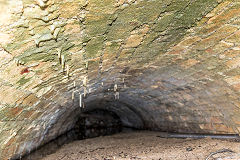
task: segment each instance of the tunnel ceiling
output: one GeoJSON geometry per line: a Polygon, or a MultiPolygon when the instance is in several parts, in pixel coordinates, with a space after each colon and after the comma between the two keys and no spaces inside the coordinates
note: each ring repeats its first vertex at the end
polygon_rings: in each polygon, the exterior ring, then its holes
{"type": "Polygon", "coordinates": [[[231,0],[106,0],[0,0],[0,128],[0,159],[16,158],[31,151],[53,139],[72,128],[77,120],[80,113],[101,109],[113,112],[119,116],[124,126],[145,129],[185,133],[240,134],[240,102],[239,98],[240,84],[240,45],[240,2],[231,0]]]}

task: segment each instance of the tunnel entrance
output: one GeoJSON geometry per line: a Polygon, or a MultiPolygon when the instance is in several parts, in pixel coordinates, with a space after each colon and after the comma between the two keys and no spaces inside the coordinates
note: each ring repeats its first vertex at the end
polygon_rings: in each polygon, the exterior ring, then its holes
{"type": "MultiPolygon", "coordinates": [[[[126,145],[125,143],[127,143],[135,145],[134,149],[138,154],[138,148],[140,144],[137,142],[144,141],[140,145],[145,146],[142,144],[150,142],[152,146],[157,140],[159,144],[166,145],[162,143],[170,138],[176,139],[174,140],[169,140],[169,144],[175,146],[176,145],[175,141],[181,141],[186,138],[195,139],[195,140],[204,138],[221,139],[231,139],[235,140],[239,139],[238,135],[211,135],[201,134],[203,135],[195,134],[174,133],[166,132],[149,132],[146,130],[139,130],[132,128],[127,128],[122,122],[121,118],[115,113],[111,111],[102,109],[92,109],[94,110],[82,111],[78,116],[76,122],[73,128],[69,131],[46,144],[38,148],[27,155],[26,156],[11,160],[41,160],[46,158],[52,155],[59,154],[60,147],[65,149],[67,145],[75,144],[73,148],[84,148],[82,143],[94,142],[95,140],[99,142],[99,144],[93,145],[89,144],[92,148],[87,151],[80,151],[76,153],[82,156],[90,156],[92,152],[95,152],[95,150],[103,150],[104,152],[108,153],[107,146],[112,144],[114,142],[116,146],[122,147],[126,145]],[[97,140],[99,139],[91,139],[91,138],[99,137],[101,139],[105,139],[104,145],[97,140]],[[136,139],[139,137],[135,135],[139,135],[142,137],[140,139],[136,139]],[[102,137],[100,136],[113,135],[108,137],[102,137]],[[128,142],[129,137],[133,141],[128,142]],[[148,140],[144,138],[151,136],[148,140]],[[91,149],[96,147],[97,145],[99,147],[96,149],[91,149]],[[112,143],[109,143],[108,139],[112,142],[112,143]],[[89,141],[85,142],[87,138],[89,141]],[[119,132],[121,134],[115,134],[119,132]],[[121,141],[117,141],[121,139],[121,141]]],[[[126,158],[127,156],[121,152],[117,156],[126,158]]],[[[185,146],[187,152],[193,148],[185,146]]],[[[68,151],[64,151],[65,155],[69,154],[68,151]]],[[[102,154],[101,151],[96,154],[102,154]]],[[[75,151],[71,151],[74,155],[75,151]]],[[[114,151],[117,151],[116,147],[114,151]]],[[[145,147],[142,148],[144,151],[145,147]]],[[[124,148],[121,149],[124,150],[124,148]]]]}
{"type": "Polygon", "coordinates": [[[95,110],[88,112],[82,113],[79,118],[76,124],[74,129],[77,136],[79,140],[87,138],[91,138],[101,136],[109,135],[120,132],[122,130],[122,126],[120,118],[114,113],[110,111],[103,110],[97,109],[99,110],[95,110]]]}
{"type": "Polygon", "coordinates": [[[81,112],[79,115],[74,127],[69,131],[46,144],[38,148],[27,155],[20,157],[16,159],[10,159],[13,160],[39,160],[43,158],[48,155],[55,153],[59,148],[65,144],[70,143],[74,141],[80,140],[97,137],[101,136],[112,135],[120,132],[123,130],[123,126],[120,117],[118,116],[113,112],[106,110],[100,109],[90,110],[92,111],[81,112]]]}

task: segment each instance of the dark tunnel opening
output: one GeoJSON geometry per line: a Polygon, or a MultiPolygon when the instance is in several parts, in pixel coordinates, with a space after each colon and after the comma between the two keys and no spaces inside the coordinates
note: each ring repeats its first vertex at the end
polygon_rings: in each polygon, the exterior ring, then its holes
{"type": "Polygon", "coordinates": [[[109,135],[120,132],[122,129],[122,124],[120,118],[114,113],[110,111],[100,109],[96,109],[96,110],[81,113],[81,114],[73,130],[74,130],[79,140],[87,138],[91,138],[101,136],[109,135]]]}
{"type": "MultiPolygon", "coordinates": [[[[174,126],[169,121],[167,124],[169,128],[160,130],[155,124],[152,118],[153,113],[149,114],[148,110],[144,110],[141,106],[149,105],[149,103],[144,103],[137,98],[122,94],[120,100],[110,101],[112,100],[104,100],[95,96],[89,96],[85,101],[86,107],[81,109],[78,105],[72,110],[66,110],[58,117],[58,121],[53,125],[47,134],[52,135],[52,133],[57,134],[53,131],[58,131],[57,137],[32,151],[21,157],[13,158],[10,160],[40,160],[47,156],[56,152],[60,149],[63,145],[81,140],[98,137],[104,136],[111,135],[122,132],[122,133],[138,131],[159,131],[157,137],[162,138],[176,138],[180,139],[191,138],[197,139],[202,138],[232,139],[239,139],[238,135],[215,135],[203,133],[196,134],[192,133],[184,132],[178,132],[173,130],[172,131],[170,127],[180,127],[178,126],[174,126]],[[59,133],[60,128],[70,128],[67,132],[63,133],[59,133]],[[71,126],[68,124],[74,124],[71,126]]],[[[162,105],[157,104],[164,110],[170,110],[172,106],[168,104],[162,105]]],[[[157,115],[163,115],[162,113],[157,115]]]]}
{"type": "Polygon", "coordinates": [[[73,128],[70,130],[54,139],[31,152],[30,152],[22,157],[21,156],[17,158],[12,158],[11,160],[39,160],[45,157],[46,156],[56,152],[60,147],[71,142],[85,139],[98,137],[103,136],[111,135],[122,132],[123,130],[128,131],[128,132],[134,130],[129,128],[124,127],[119,116],[115,113],[111,111],[103,109],[92,109],[94,110],[82,111],[80,113],[73,128]]]}
{"type": "MultiPolygon", "coordinates": [[[[182,132],[175,132],[171,130],[167,130],[153,129],[156,127],[152,121],[150,116],[146,113],[144,118],[141,113],[145,111],[141,109],[140,111],[141,107],[136,108],[132,108],[133,105],[119,101],[104,101],[101,99],[94,99],[90,99],[86,104],[87,108],[76,108],[69,113],[63,112],[64,118],[60,116],[58,124],[60,121],[66,122],[60,124],[60,127],[66,127],[69,121],[74,124],[68,131],[58,136],[49,142],[41,146],[30,152],[22,157],[13,158],[10,160],[40,160],[45,157],[58,151],[60,147],[66,144],[81,140],[98,137],[104,136],[111,135],[122,132],[123,133],[127,133],[141,130],[141,131],[145,130],[158,131],[159,135],[156,137],[165,138],[192,138],[196,139],[201,138],[208,138],[206,137],[221,139],[239,139],[238,135],[223,135],[199,134],[189,134],[182,132]],[[145,126],[152,126],[150,128],[145,126]],[[142,122],[147,122],[146,124],[142,122]]],[[[122,94],[122,98],[127,99],[127,102],[131,102],[135,104],[140,104],[137,98],[135,99],[130,99],[129,96],[124,97],[122,94]],[[129,99],[125,98],[128,97],[129,99]]],[[[59,125],[56,125],[51,127],[54,131],[59,125]]],[[[49,131],[49,135],[53,132],[49,131]]]]}

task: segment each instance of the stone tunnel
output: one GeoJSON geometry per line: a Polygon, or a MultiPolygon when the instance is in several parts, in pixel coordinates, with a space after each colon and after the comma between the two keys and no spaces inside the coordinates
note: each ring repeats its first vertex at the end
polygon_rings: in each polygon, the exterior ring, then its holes
{"type": "Polygon", "coordinates": [[[0,159],[4,160],[17,158],[30,152],[74,128],[80,114],[102,110],[116,114],[120,119],[122,126],[139,129],[181,133],[216,134],[240,134],[240,2],[236,0],[0,0],[0,159]]]}

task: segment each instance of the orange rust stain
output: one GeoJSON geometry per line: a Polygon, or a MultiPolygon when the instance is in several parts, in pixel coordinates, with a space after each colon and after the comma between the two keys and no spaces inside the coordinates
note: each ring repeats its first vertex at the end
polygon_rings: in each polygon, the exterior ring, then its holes
{"type": "Polygon", "coordinates": [[[18,107],[11,109],[10,111],[12,115],[16,115],[22,111],[22,109],[18,107]]]}
{"type": "Polygon", "coordinates": [[[23,69],[22,69],[20,73],[22,74],[26,73],[29,73],[30,72],[28,67],[27,67],[23,69]]]}

